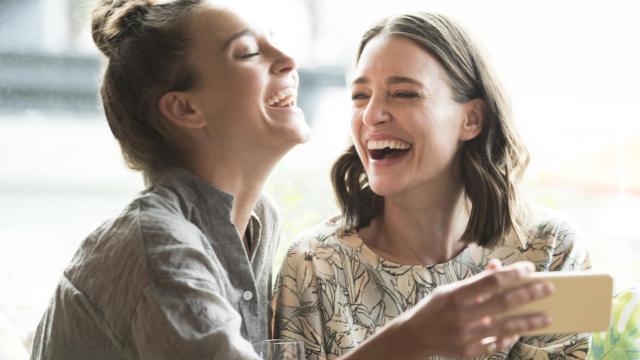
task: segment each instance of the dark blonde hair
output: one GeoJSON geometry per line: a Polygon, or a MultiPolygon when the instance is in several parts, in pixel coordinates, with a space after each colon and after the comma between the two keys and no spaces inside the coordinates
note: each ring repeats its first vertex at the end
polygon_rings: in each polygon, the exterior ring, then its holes
{"type": "MultiPolygon", "coordinates": [[[[514,235],[523,240],[521,212],[516,184],[521,177],[528,163],[529,156],[514,128],[509,105],[498,83],[485,62],[480,52],[460,26],[445,16],[422,12],[389,17],[370,28],[362,37],[357,55],[358,60],[369,41],[378,36],[397,36],[411,40],[437,59],[446,72],[456,102],[463,103],[475,99],[482,99],[486,106],[483,130],[477,137],[464,143],[461,149],[461,170],[466,194],[472,205],[469,221],[461,239],[490,248],[501,243],[506,236],[514,235]]],[[[368,226],[372,219],[381,215],[383,211],[383,199],[369,188],[365,171],[356,151],[352,144],[334,163],[331,176],[338,204],[342,211],[345,230],[352,231],[368,226]]]]}
{"type": "Polygon", "coordinates": [[[146,175],[177,164],[177,135],[170,127],[158,109],[158,102],[162,95],[169,91],[183,91],[192,88],[196,81],[195,71],[185,60],[190,44],[188,33],[188,21],[193,9],[202,4],[203,0],[179,0],[158,2],[150,0],[100,0],[92,11],[92,35],[97,48],[108,58],[102,79],[100,92],[104,109],[111,131],[118,141],[127,164],[130,168],[143,171],[146,175]]]}

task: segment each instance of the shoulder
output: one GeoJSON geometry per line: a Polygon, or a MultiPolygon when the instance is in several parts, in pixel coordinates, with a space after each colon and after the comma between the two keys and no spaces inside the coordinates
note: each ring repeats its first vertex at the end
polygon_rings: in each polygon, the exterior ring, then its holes
{"type": "Polygon", "coordinates": [[[548,270],[582,270],[590,268],[590,261],[586,243],[585,235],[582,228],[574,218],[567,214],[560,211],[538,206],[533,206],[531,210],[529,221],[527,228],[528,239],[527,248],[534,249],[546,249],[548,253],[549,259],[548,270]]]}
{"type": "Polygon", "coordinates": [[[584,247],[585,236],[582,228],[576,220],[567,214],[560,211],[539,206],[532,206],[530,212],[526,229],[528,243],[533,244],[540,244],[542,243],[559,251],[569,251],[575,247],[584,247]]]}
{"type": "Polygon", "coordinates": [[[192,245],[201,245],[203,236],[201,230],[191,221],[186,217],[188,216],[178,204],[165,196],[159,196],[158,194],[148,193],[136,199],[131,205],[138,228],[137,235],[147,249],[166,243],[192,243],[192,245]]]}
{"type": "Polygon", "coordinates": [[[290,250],[295,250],[296,252],[311,251],[334,246],[338,244],[338,239],[342,230],[341,221],[339,216],[334,216],[316,225],[305,230],[299,234],[290,247],[290,250]]]}
{"type": "Polygon", "coordinates": [[[199,231],[174,209],[151,198],[149,193],[143,191],[118,213],[106,220],[84,239],[64,272],[68,280],[95,303],[108,303],[109,293],[137,293],[138,289],[151,282],[153,278],[150,271],[154,262],[149,261],[149,254],[161,254],[164,250],[183,244],[197,237],[199,231]],[[109,292],[104,289],[120,289],[109,292]]]}
{"type": "Polygon", "coordinates": [[[528,235],[535,238],[560,237],[568,235],[574,235],[582,237],[583,233],[582,229],[576,220],[567,214],[560,211],[536,205],[537,206],[532,206],[528,217],[527,228],[528,235]]]}
{"type": "Polygon", "coordinates": [[[189,218],[196,215],[188,212],[189,208],[184,206],[181,198],[176,194],[150,191],[142,194],[130,204],[129,211],[135,229],[131,229],[130,241],[139,249],[140,255],[144,263],[144,270],[149,276],[150,282],[171,281],[183,277],[202,278],[214,273],[220,267],[215,256],[208,239],[199,226],[189,218]]]}
{"type": "Polygon", "coordinates": [[[337,256],[344,250],[339,240],[342,229],[341,221],[339,216],[334,216],[320,223],[301,232],[291,244],[288,249],[286,256],[285,262],[294,266],[306,261],[310,261],[315,258],[321,258],[326,259],[337,256]]]}
{"type": "Polygon", "coordinates": [[[524,241],[520,242],[516,237],[509,237],[502,246],[490,250],[489,257],[501,259],[505,263],[512,263],[517,261],[526,260],[533,262],[539,271],[570,270],[589,269],[590,261],[582,229],[572,217],[562,212],[536,205],[531,205],[527,211],[524,220],[523,229],[524,241]]]}
{"type": "Polygon", "coordinates": [[[113,254],[121,256],[144,253],[144,240],[150,236],[155,238],[162,237],[179,237],[178,234],[185,233],[193,233],[197,231],[190,222],[186,220],[180,209],[172,206],[170,201],[163,197],[148,191],[143,191],[121,210],[103,222],[83,241],[74,260],[81,260],[85,262],[89,260],[102,262],[113,256],[103,258],[99,255],[113,254]]]}

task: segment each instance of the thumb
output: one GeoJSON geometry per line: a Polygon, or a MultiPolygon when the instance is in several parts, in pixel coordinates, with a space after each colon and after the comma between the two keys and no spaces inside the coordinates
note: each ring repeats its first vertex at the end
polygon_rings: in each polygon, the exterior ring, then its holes
{"type": "Polygon", "coordinates": [[[502,268],[502,264],[500,260],[493,258],[495,259],[490,259],[485,268],[487,270],[497,270],[501,268],[502,268]]]}

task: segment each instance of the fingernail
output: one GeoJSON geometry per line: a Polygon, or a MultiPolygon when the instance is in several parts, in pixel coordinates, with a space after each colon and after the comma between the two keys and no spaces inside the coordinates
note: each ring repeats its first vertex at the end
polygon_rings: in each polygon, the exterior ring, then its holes
{"type": "Polygon", "coordinates": [[[543,288],[545,295],[548,295],[552,293],[553,292],[555,288],[553,284],[549,282],[545,282],[543,288]]]}
{"type": "Polygon", "coordinates": [[[522,275],[528,275],[532,273],[533,271],[532,267],[528,265],[524,267],[521,272],[522,275]]]}
{"type": "Polygon", "coordinates": [[[527,269],[529,273],[531,273],[535,271],[535,267],[533,263],[529,262],[528,263],[527,269]]]}
{"type": "Polygon", "coordinates": [[[545,326],[551,324],[552,320],[552,317],[548,315],[544,315],[542,319],[542,321],[545,326]]]}

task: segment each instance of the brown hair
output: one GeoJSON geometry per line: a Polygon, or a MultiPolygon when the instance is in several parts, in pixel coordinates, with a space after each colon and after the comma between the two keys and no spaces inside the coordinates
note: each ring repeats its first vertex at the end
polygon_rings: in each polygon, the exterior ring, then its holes
{"type": "Polygon", "coordinates": [[[102,80],[100,92],[104,109],[111,131],[118,141],[127,164],[130,168],[143,171],[147,175],[177,163],[177,135],[171,128],[158,109],[158,101],[163,94],[169,91],[184,91],[194,86],[196,79],[195,71],[184,60],[190,45],[187,29],[188,18],[194,8],[201,4],[203,0],[180,0],[156,2],[151,0],[99,0],[92,13],[92,35],[97,48],[108,58],[102,80]]]}
{"type": "MultiPolygon", "coordinates": [[[[466,194],[472,205],[470,217],[462,239],[468,242],[475,242],[481,246],[492,247],[501,243],[506,236],[514,235],[523,240],[521,211],[516,185],[528,163],[529,155],[515,131],[511,118],[510,107],[496,79],[491,72],[479,51],[462,28],[445,16],[422,12],[389,17],[370,28],[362,37],[357,56],[358,62],[367,43],[377,36],[399,36],[411,40],[437,59],[447,73],[456,102],[462,103],[475,99],[482,99],[486,106],[484,128],[477,137],[464,143],[461,149],[461,169],[466,194]]],[[[342,211],[345,230],[350,231],[368,226],[371,220],[383,213],[383,198],[369,189],[365,171],[353,144],[334,163],[331,176],[338,204],[342,211]]]]}

